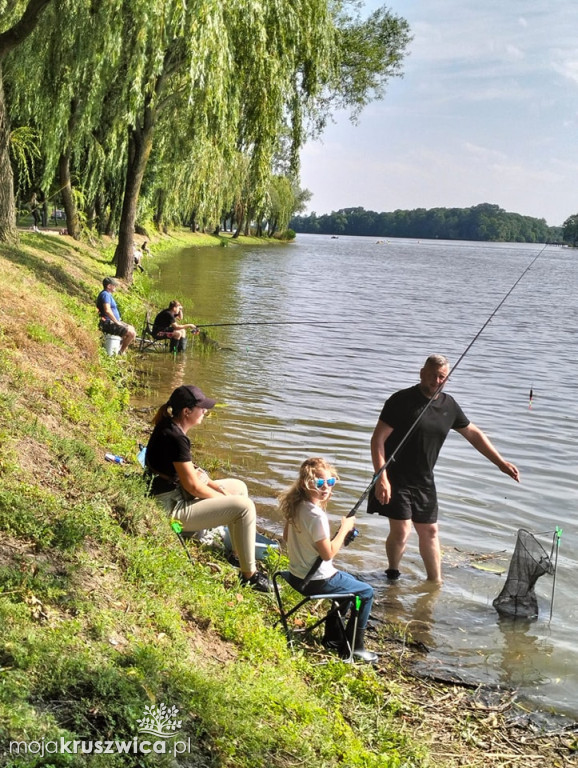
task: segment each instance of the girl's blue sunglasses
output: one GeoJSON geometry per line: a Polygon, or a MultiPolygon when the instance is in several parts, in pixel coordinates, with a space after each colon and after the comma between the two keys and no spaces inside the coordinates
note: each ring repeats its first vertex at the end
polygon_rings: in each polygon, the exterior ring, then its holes
{"type": "Polygon", "coordinates": [[[314,483],[315,481],[315,487],[319,489],[323,487],[326,483],[330,488],[334,486],[336,482],[336,477],[331,477],[326,479],[320,478],[315,478],[314,483]]]}

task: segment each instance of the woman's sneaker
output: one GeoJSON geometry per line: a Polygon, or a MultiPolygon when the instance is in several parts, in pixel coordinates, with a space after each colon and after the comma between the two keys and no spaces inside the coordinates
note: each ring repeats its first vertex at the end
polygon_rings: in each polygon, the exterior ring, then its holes
{"type": "Polygon", "coordinates": [[[242,586],[248,586],[252,589],[259,592],[267,593],[271,592],[271,585],[267,576],[259,571],[256,571],[251,577],[247,578],[243,574],[239,574],[239,578],[242,586]]]}

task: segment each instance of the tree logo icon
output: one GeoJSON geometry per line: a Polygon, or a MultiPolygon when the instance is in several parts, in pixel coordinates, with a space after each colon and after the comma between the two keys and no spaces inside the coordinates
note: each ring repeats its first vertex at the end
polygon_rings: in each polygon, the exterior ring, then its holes
{"type": "Polygon", "coordinates": [[[169,709],[163,702],[158,708],[155,704],[146,707],[144,711],[142,719],[138,720],[139,728],[139,733],[147,733],[162,738],[172,738],[181,727],[182,721],[175,718],[180,711],[174,706],[169,709]]]}

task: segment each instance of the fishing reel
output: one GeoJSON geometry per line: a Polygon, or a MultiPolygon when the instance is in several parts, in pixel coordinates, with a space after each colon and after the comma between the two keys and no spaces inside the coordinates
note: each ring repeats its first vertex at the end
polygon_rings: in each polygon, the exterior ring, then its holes
{"type": "Polygon", "coordinates": [[[354,528],[346,534],[344,541],[344,546],[346,547],[360,535],[360,531],[356,528],[354,528]]]}

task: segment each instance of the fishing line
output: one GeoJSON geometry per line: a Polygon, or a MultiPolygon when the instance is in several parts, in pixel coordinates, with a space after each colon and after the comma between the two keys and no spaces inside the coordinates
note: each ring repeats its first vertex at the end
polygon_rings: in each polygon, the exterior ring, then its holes
{"type": "MultiPolygon", "coordinates": [[[[309,321],[255,321],[196,324],[196,329],[219,327],[259,326],[296,325],[304,325],[322,327],[340,326],[344,323],[341,321],[320,321],[313,320],[309,321]]],[[[219,342],[209,336],[206,331],[200,331],[199,336],[203,343],[215,346],[220,347],[219,342]]],[[[195,329],[193,333],[197,332],[195,329]]]]}
{"type": "Polygon", "coordinates": [[[273,325],[317,325],[322,326],[343,325],[343,321],[320,321],[313,320],[309,321],[257,321],[235,322],[200,324],[195,324],[196,328],[217,327],[248,326],[273,325]]]}
{"type": "MultiPolygon", "coordinates": [[[[361,505],[366,499],[379,478],[395,459],[399,451],[403,448],[428,409],[440,393],[447,382],[466,356],[472,347],[518,285],[539,258],[548,245],[547,242],[523,271],[486,320],[462,353],[444,381],[438,387],[431,398],[426,403],[397,446],[384,464],[374,475],[371,481],[346,517],[349,518],[354,516],[361,505]]],[[[322,560],[319,556],[303,581],[302,586],[306,587],[322,560]]]]}
{"type": "Polygon", "coordinates": [[[347,517],[353,516],[361,504],[367,497],[369,493],[381,475],[387,468],[405,444],[428,409],[444,387],[447,382],[466,356],[472,347],[509,297],[546,248],[548,244],[543,247],[521,274],[486,320],[462,353],[444,381],[439,385],[431,399],[429,399],[412,424],[394,451],[385,463],[374,476],[371,482],[353,508],[348,514],[347,517]]]}

